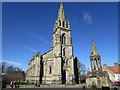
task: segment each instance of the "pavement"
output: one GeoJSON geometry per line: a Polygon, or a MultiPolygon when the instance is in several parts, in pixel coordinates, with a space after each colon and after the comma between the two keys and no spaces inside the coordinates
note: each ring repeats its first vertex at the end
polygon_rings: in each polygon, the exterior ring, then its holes
{"type": "MultiPolygon", "coordinates": [[[[84,86],[82,85],[40,85],[40,87],[37,87],[33,85],[20,85],[19,89],[20,88],[82,88],[84,86]]],[[[7,88],[11,88],[8,84],[7,87],[7,88]]]]}
{"type": "MultiPolygon", "coordinates": [[[[34,85],[20,85],[20,88],[18,88],[18,89],[25,89],[26,88],[27,89],[27,88],[30,89],[31,88],[31,89],[38,89],[41,88],[42,89],[46,88],[47,89],[47,88],[50,88],[50,89],[61,88],[62,89],[62,88],[66,88],[66,89],[68,88],[73,90],[74,89],[75,90],[76,89],[76,90],[79,90],[80,89],[81,90],[83,86],[83,84],[81,85],[81,84],[78,84],[78,85],[41,85],[40,87],[35,87],[34,85]]],[[[8,85],[7,88],[3,90],[9,90],[11,87],[8,85]]],[[[109,90],[120,90],[120,87],[117,88],[117,89],[112,88],[112,89],[109,90]]],[[[89,88],[88,88],[84,90],[94,90],[89,88]]],[[[16,89],[17,89],[17,88],[16,89]]]]}

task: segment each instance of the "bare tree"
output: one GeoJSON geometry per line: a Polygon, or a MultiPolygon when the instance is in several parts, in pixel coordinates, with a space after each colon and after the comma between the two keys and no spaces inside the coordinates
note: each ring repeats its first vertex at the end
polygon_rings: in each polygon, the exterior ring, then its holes
{"type": "Polygon", "coordinates": [[[17,80],[15,81],[21,80],[25,80],[25,73],[26,72],[22,71],[23,70],[18,67],[15,67],[6,62],[2,62],[2,73],[4,73],[4,76],[2,77],[3,81],[8,81],[9,82],[11,80],[17,80]]]}
{"type": "Polygon", "coordinates": [[[85,83],[86,75],[87,73],[86,66],[80,62],[78,62],[78,69],[79,73],[80,83],[85,83]]]}
{"type": "Polygon", "coordinates": [[[80,75],[86,75],[87,72],[86,67],[85,65],[80,62],[78,62],[79,74],[80,75]]]}
{"type": "Polygon", "coordinates": [[[2,68],[2,73],[6,73],[7,69],[7,67],[10,65],[8,63],[4,61],[4,62],[1,63],[2,65],[1,64],[2,68]]]}

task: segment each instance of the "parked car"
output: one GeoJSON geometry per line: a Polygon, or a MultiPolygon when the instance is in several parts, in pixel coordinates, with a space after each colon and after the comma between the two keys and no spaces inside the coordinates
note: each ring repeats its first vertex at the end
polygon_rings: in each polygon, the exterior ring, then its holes
{"type": "Polygon", "coordinates": [[[115,81],[114,84],[116,86],[120,86],[120,81],[115,81]]]}

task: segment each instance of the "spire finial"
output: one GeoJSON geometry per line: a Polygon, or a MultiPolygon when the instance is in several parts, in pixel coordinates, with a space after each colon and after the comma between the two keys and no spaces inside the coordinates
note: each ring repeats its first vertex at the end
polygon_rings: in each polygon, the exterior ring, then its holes
{"type": "Polygon", "coordinates": [[[98,55],[98,52],[95,45],[94,40],[92,40],[92,49],[91,56],[98,55]]]}
{"type": "Polygon", "coordinates": [[[92,40],[92,44],[94,44],[94,40],[92,40]]]}
{"type": "Polygon", "coordinates": [[[62,0],[60,0],[60,1],[62,5],[62,0]]]}
{"type": "Polygon", "coordinates": [[[60,4],[60,9],[63,9],[63,5],[62,0],[60,4]]]}

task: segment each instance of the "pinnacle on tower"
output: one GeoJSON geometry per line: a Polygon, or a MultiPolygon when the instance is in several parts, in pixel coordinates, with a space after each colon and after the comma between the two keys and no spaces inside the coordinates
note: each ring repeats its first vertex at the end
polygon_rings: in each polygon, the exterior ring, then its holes
{"type": "Polygon", "coordinates": [[[54,28],[55,26],[54,30],[56,30],[57,27],[65,28],[70,29],[70,22],[67,22],[66,19],[64,9],[62,2],[61,1],[60,7],[58,11],[58,17],[55,23],[54,28]]]}
{"type": "Polygon", "coordinates": [[[92,40],[92,47],[91,56],[98,56],[99,55],[95,45],[94,40],[92,40]]]}

